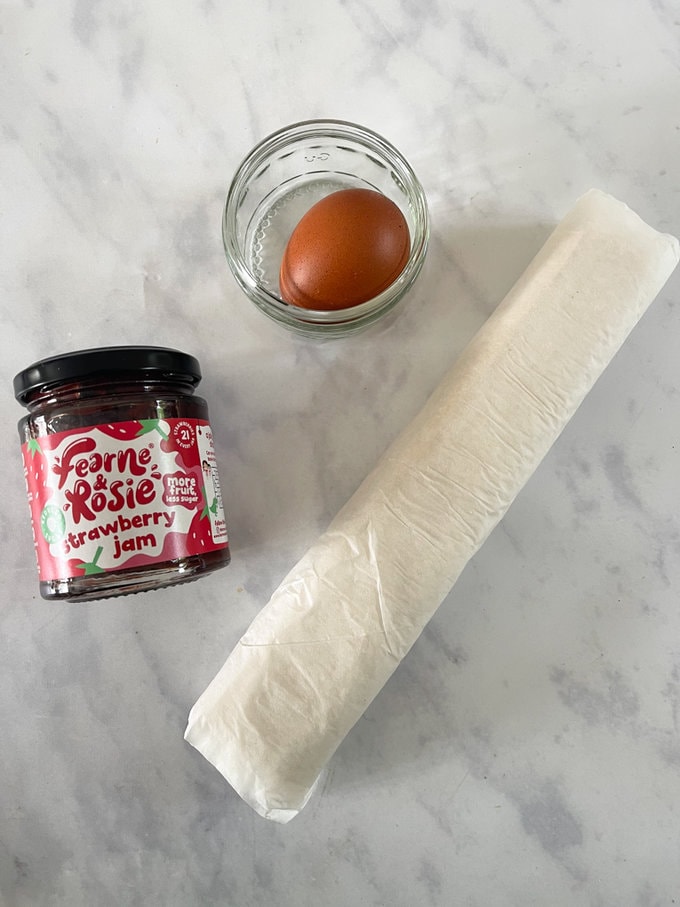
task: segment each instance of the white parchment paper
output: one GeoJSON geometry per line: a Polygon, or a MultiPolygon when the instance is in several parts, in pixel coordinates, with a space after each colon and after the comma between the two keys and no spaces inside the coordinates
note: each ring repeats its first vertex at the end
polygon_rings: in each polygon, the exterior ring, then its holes
{"type": "Polygon", "coordinates": [[[260,815],[281,822],[289,821],[305,804],[324,765],[403,658],[469,561],[495,526],[674,269],[679,259],[678,241],[651,228],[621,202],[594,189],[581,198],[548,239],[527,270],[447,374],[421,412],[391,446],[326,531],[285,578],[190,712],[185,738],[213,764],[260,815]]]}

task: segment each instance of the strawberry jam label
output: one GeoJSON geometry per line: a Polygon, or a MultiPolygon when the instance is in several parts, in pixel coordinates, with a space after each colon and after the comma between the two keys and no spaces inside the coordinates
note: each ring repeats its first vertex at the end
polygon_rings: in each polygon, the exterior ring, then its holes
{"type": "Polygon", "coordinates": [[[228,541],[211,428],[206,420],[188,419],[144,420],[97,425],[31,439],[22,446],[23,459],[40,579],[47,581],[143,567],[227,548],[228,541]]]}

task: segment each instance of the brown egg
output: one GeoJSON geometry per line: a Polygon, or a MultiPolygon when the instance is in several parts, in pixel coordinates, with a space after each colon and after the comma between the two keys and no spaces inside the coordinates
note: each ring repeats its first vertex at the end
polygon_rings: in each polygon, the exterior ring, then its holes
{"type": "Polygon", "coordinates": [[[376,296],[396,280],[408,261],[410,250],[410,238],[407,222],[397,205],[377,191],[354,188],[337,191],[327,196],[310,208],[294,229],[283,255],[279,278],[281,295],[285,302],[308,309],[335,310],[355,306],[376,296]]]}

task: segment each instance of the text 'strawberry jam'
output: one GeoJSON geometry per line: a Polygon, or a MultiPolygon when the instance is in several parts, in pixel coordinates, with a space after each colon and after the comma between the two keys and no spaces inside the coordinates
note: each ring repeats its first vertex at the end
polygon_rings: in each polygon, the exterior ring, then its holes
{"type": "Polygon", "coordinates": [[[197,359],[177,350],[158,347],[124,346],[84,350],[38,361],[14,378],[14,395],[30,412],[18,423],[42,596],[47,599],[88,600],[153,589],[197,578],[230,563],[230,554],[212,433],[205,400],[193,394],[202,377],[197,359]]]}

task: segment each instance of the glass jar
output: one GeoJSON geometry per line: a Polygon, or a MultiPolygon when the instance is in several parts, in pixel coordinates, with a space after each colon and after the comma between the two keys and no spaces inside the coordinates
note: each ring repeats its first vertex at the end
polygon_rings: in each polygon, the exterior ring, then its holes
{"type": "Polygon", "coordinates": [[[206,400],[193,394],[202,377],[197,359],[174,349],[142,346],[120,346],[78,351],[41,360],[19,373],[14,380],[14,395],[29,411],[18,423],[42,598],[83,601],[148,590],[192,580],[229,564],[230,554],[211,428],[206,400]]]}
{"type": "Polygon", "coordinates": [[[377,133],[356,124],[338,120],[310,120],[289,126],[268,136],[249,153],[237,169],[228,191],[222,226],[223,239],[227,260],[236,280],[247,296],[265,315],[296,332],[317,337],[335,337],[357,331],[381,318],[403,298],[420,272],[425,259],[429,235],[429,218],[424,190],[409,163],[397,149],[377,133]],[[298,308],[281,300],[278,281],[281,260],[292,231],[310,207],[331,193],[346,188],[364,188],[381,192],[399,207],[408,224],[411,242],[410,255],[400,275],[387,289],[368,301],[342,310],[322,311],[298,308]]]}

